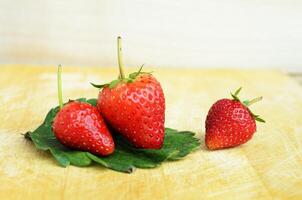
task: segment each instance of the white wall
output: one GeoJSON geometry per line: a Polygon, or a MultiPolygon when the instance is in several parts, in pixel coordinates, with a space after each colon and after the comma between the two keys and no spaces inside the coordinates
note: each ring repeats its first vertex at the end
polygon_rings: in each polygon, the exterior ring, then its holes
{"type": "Polygon", "coordinates": [[[148,65],[182,67],[272,67],[302,70],[302,1],[296,0],[202,0],[165,1],[159,0],[133,0],[129,1],[117,0],[76,0],[72,1],[62,0],[17,0],[13,1],[5,0],[0,0],[0,63],[53,64],[61,63],[67,65],[87,65],[110,66],[116,65],[116,35],[122,35],[124,40],[125,61],[127,65],[137,66],[143,63],[148,65]]]}

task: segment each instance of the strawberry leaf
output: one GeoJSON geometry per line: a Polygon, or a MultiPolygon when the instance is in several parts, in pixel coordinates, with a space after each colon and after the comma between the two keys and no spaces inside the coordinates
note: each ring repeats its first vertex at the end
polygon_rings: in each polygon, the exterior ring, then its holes
{"type": "Polygon", "coordinates": [[[114,81],[110,82],[109,87],[111,89],[115,87],[115,86],[123,80],[120,79],[115,79],[117,80],[112,80],[114,81]]]}
{"type": "Polygon", "coordinates": [[[265,123],[266,121],[263,119],[259,117],[255,117],[254,119],[259,122],[265,123]]]}
{"type": "Polygon", "coordinates": [[[129,78],[132,79],[134,79],[141,73],[144,66],[144,63],[139,69],[138,71],[133,73],[129,74],[129,78]]]}
{"type": "Polygon", "coordinates": [[[258,116],[260,115],[256,115],[249,110],[255,120],[259,122],[265,123],[266,121],[263,119],[258,116]]]}
{"type": "MultiPolygon", "coordinates": [[[[24,138],[31,140],[34,144],[36,148],[45,151],[50,151],[51,155],[56,159],[59,164],[64,167],[71,165],[82,167],[89,166],[94,162],[107,168],[117,171],[131,173],[137,168],[153,168],[158,166],[165,161],[170,161],[179,160],[198,148],[199,148],[200,144],[199,140],[194,137],[194,132],[184,131],[179,131],[168,128],[165,129],[165,140],[162,148],[158,150],[153,150],[139,149],[135,148],[131,145],[118,134],[113,134],[116,146],[114,153],[106,157],[100,157],[87,152],[73,150],[66,147],[57,140],[52,130],[52,121],[58,111],[58,106],[49,111],[44,121],[35,131],[26,133],[24,138]]],[[[94,106],[96,106],[97,99],[89,99],[81,98],[77,101],[86,102],[94,106]]]]}
{"type": "Polygon", "coordinates": [[[243,87],[241,87],[237,89],[234,94],[232,92],[231,95],[232,96],[234,100],[239,101],[241,100],[239,99],[238,95],[240,92],[242,88],[243,87]]]}
{"type": "Polygon", "coordinates": [[[237,96],[238,96],[238,95],[242,89],[242,87],[241,87],[236,90],[234,95],[237,96]]]}
{"type": "Polygon", "coordinates": [[[102,88],[109,87],[111,89],[112,89],[117,86],[120,82],[129,83],[130,83],[134,82],[137,77],[142,74],[152,74],[152,72],[144,72],[142,71],[144,64],[139,68],[140,69],[136,72],[134,72],[128,75],[130,76],[126,77],[123,78],[119,76],[118,79],[116,79],[112,81],[109,83],[102,84],[98,84],[90,83],[93,87],[95,87],[99,89],[104,89],[102,88]]]}
{"type": "Polygon", "coordinates": [[[89,83],[94,87],[95,87],[99,89],[101,89],[108,86],[109,84],[108,83],[104,84],[99,84],[89,83]]]}

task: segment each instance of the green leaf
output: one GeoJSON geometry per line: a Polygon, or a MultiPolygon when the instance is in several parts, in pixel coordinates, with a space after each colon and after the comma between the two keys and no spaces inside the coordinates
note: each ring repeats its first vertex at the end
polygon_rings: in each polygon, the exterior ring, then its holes
{"type": "Polygon", "coordinates": [[[242,89],[242,87],[241,87],[236,90],[234,95],[237,96],[238,96],[238,95],[242,89]]]}
{"type": "Polygon", "coordinates": [[[260,122],[264,123],[267,122],[263,119],[258,116],[260,115],[256,115],[252,113],[253,118],[257,121],[260,122]]]}
{"type": "Polygon", "coordinates": [[[237,89],[234,94],[232,92],[231,95],[232,96],[234,100],[239,101],[241,100],[239,99],[238,95],[240,92],[242,88],[243,87],[241,87],[237,89]]]}
{"type": "Polygon", "coordinates": [[[114,88],[117,84],[121,82],[121,79],[115,79],[117,80],[112,80],[114,81],[110,82],[109,87],[110,89],[114,88]]]}
{"type": "Polygon", "coordinates": [[[248,108],[249,111],[254,119],[259,122],[265,123],[266,121],[263,119],[259,117],[260,116],[255,114],[248,108]]]}
{"type": "Polygon", "coordinates": [[[90,83],[92,86],[97,88],[101,89],[108,86],[109,84],[108,83],[104,84],[98,84],[90,83]]]}
{"type": "Polygon", "coordinates": [[[167,128],[165,130],[165,139],[164,144],[162,149],[158,150],[143,150],[144,153],[153,157],[157,160],[163,161],[166,160],[178,160],[182,158],[199,147],[200,143],[198,139],[194,137],[195,133],[188,131],[178,131],[173,129],[167,128]]]}
{"type": "Polygon", "coordinates": [[[94,87],[95,87],[99,89],[104,89],[102,88],[109,87],[111,89],[112,89],[117,86],[120,82],[129,83],[135,82],[134,81],[138,75],[143,74],[151,74],[154,72],[142,72],[142,71],[144,64],[139,68],[140,69],[136,72],[134,72],[130,74],[129,75],[126,79],[126,77],[122,78],[120,74],[117,79],[114,80],[109,83],[103,84],[99,84],[89,83],[94,87]]]}
{"type": "Polygon", "coordinates": [[[241,100],[238,98],[238,97],[231,93],[231,97],[232,96],[234,100],[239,101],[241,100]]]}
{"type": "Polygon", "coordinates": [[[123,81],[127,83],[131,83],[134,82],[134,79],[129,78],[125,78],[123,81]]]}
{"type": "Polygon", "coordinates": [[[142,65],[141,66],[138,71],[133,73],[129,74],[129,78],[131,79],[135,79],[141,72],[144,66],[144,64],[142,65]]]}
{"type": "Polygon", "coordinates": [[[94,106],[98,105],[97,104],[97,99],[88,99],[86,102],[94,106]]]}
{"type": "MultiPolygon", "coordinates": [[[[107,168],[117,171],[131,173],[137,168],[153,168],[158,166],[165,161],[169,161],[179,160],[198,148],[200,145],[199,139],[195,138],[193,132],[185,131],[179,131],[168,128],[165,129],[165,140],[162,148],[158,150],[144,149],[139,149],[135,148],[125,140],[119,134],[113,134],[116,146],[115,151],[113,154],[106,157],[100,157],[87,152],[72,150],[64,146],[57,140],[52,131],[52,121],[58,111],[58,106],[49,111],[42,125],[39,126],[35,131],[26,133],[25,138],[30,139],[39,150],[50,151],[51,155],[56,159],[59,164],[64,167],[71,165],[82,167],[91,165],[92,162],[99,164],[107,168]]],[[[96,105],[97,101],[96,99],[91,99],[81,98],[76,101],[86,102],[94,106],[96,105]]]]}

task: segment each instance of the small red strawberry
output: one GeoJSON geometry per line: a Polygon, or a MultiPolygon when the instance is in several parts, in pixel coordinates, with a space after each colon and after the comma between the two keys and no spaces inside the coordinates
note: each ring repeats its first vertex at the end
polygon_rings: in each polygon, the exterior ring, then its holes
{"type": "Polygon", "coordinates": [[[205,142],[207,147],[212,150],[233,147],[240,145],[246,142],[251,139],[253,135],[256,131],[256,124],[255,120],[262,122],[266,122],[258,116],[253,114],[248,107],[252,104],[262,99],[262,97],[257,98],[250,101],[249,100],[241,102],[238,97],[241,88],[240,88],[232,95],[233,99],[222,99],[213,104],[208,113],[206,120],[206,129],[205,142]]]}
{"type": "Polygon", "coordinates": [[[159,82],[149,73],[141,72],[142,66],[138,72],[130,74],[128,78],[125,78],[123,70],[123,66],[121,56],[121,38],[118,36],[118,50],[120,74],[119,78],[111,82],[110,84],[98,85],[93,84],[95,87],[102,88],[99,94],[97,105],[98,109],[109,125],[131,142],[135,147],[149,149],[157,149],[161,148],[164,140],[165,102],[163,91],[159,82]]]}
{"type": "Polygon", "coordinates": [[[97,155],[104,156],[108,155],[113,153],[115,147],[113,139],[102,117],[99,113],[97,109],[93,106],[87,103],[76,101],[71,101],[63,106],[62,100],[61,83],[61,68],[59,65],[58,72],[58,81],[60,109],[53,121],[52,129],[57,139],[64,145],[70,148],[90,152],[97,155]]]}

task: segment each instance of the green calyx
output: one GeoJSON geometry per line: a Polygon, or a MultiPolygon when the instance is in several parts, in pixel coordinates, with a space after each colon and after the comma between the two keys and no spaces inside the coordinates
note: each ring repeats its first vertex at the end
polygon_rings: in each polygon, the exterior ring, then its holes
{"type": "Polygon", "coordinates": [[[240,88],[235,91],[235,93],[231,93],[231,95],[233,98],[233,100],[241,102],[249,111],[255,120],[259,122],[265,123],[265,119],[264,121],[260,116],[253,113],[249,108],[249,106],[250,106],[255,103],[262,100],[263,98],[262,96],[260,97],[255,98],[251,100],[247,100],[241,101],[238,96],[242,88],[241,86],[240,88]]]}
{"type": "Polygon", "coordinates": [[[92,86],[100,89],[107,87],[110,87],[108,88],[112,89],[118,85],[118,84],[123,82],[124,83],[130,83],[134,82],[137,77],[142,74],[152,74],[152,72],[143,72],[142,69],[144,65],[143,64],[137,72],[132,72],[134,73],[129,74],[129,76],[125,78],[121,78],[119,75],[118,79],[116,79],[108,83],[104,84],[98,84],[90,83],[92,86]]]}
{"type": "Polygon", "coordinates": [[[138,71],[130,74],[129,75],[128,77],[125,77],[123,60],[122,57],[122,40],[120,36],[117,39],[118,58],[119,70],[119,74],[118,78],[114,80],[109,83],[103,84],[97,84],[91,83],[91,85],[97,88],[101,89],[107,87],[108,87],[111,89],[112,89],[118,85],[120,83],[132,83],[139,75],[144,74],[150,74],[153,72],[144,72],[142,71],[144,64],[140,67],[138,71]]]}

